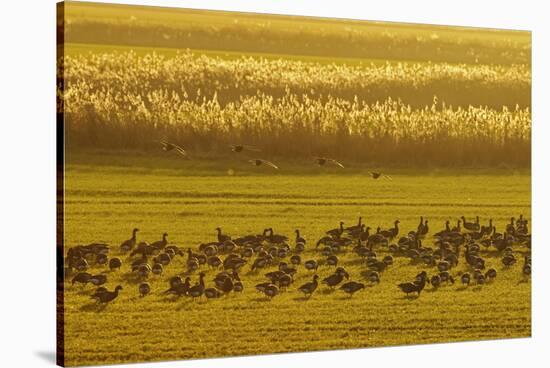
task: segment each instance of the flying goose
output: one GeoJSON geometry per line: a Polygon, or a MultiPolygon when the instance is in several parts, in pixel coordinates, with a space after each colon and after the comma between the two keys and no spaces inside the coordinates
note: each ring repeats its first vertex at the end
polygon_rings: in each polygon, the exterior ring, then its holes
{"type": "Polygon", "coordinates": [[[377,179],[381,177],[385,178],[391,181],[392,179],[391,177],[387,175],[380,172],[373,172],[369,171],[369,175],[374,179],[377,179]]]}
{"type": "Polygon", "coordinates": [[[269,161],[261,159],[250,159],[252,160],[247,161],[251,163],[255,166],[257,166],[266,165],[278,170],[280,168],[273,163],[269,161]]]}
{"type": "Polygon", "coordinates": [[[331,158],[321,157],[316,157],[315,159],[317,163],[318,166],[323,166],[328,163],[331,163],[342,168],[344,168],[344,165],[336,160],[331,158]]]}
{"type": "Polygon", "coordinates": [[[258,148],[254,146],[238,144],[232,144],[228,146],[230,147],[232,152],[239,153],[246,151],[258,152],[262,151],[258,148]]]}
{"type": "Polygon", "coordinates": [[[162,146],[162,148],[165,152],[169,152],[175,150],[177,153],[185,158],[188,158],[188,155],[185,149],[173,143],[168,142],[164,140],[160,142],[162,146]]]}

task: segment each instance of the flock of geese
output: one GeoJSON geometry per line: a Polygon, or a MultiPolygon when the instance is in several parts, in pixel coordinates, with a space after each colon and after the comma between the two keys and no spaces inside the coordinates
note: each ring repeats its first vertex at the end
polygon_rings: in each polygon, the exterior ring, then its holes
{"type": "Polygon", "coordinates": [[[311,247],[298,229],[292,239],[269,228],[264,229],[262,233],[235,237],[226,234],[218,226],[215,240],[200,244],[197,250],[185,249],[168,241],[168,234],[164,233],[161,239],[152,243],[138,242],[137,236],[139,229],[133,229],[132,236],[121,244],[118,250],[122,256],[109,258],[110,246],[104,243],[93,243],[69,248],[65,257],[65,279],[73,284],[92,285],[96,287],[90,298],[103,305],[116,299],[123,287],[119,284],[112,291],[105,288],[108,272],[90,273],[93,269],[108,267],[111,272],[118,272],[124,264],[128,265],[128,276],[136,281],[139,295],[144,297],[152,292],[151,286],[146,280],[150,277],[162,277],[175,258],[182,257],[185,262],[185,270],[178,269],[179,275],[168,277],[168,287],[159,292],[177,298],[182,297],[214,299],[232,293],[241,293],[245,287],[241,277],[246,269],[247,275],[274,269],[264,274],[265,281],[254,286],[256,290],[270,300],[292,287],[298,272],[311,272],[311,280],[294,289],[308,299],[314,294],[321,284],[328,288],[340,290],[351,298],[356,292],[380,283],[385,270],[392,266],[395,258],[402,257],[425,269],[412,278],[396,286],[407,296],[418,297],[428,283],[434,290],[445,284],[461,283],[464,287],[487,284],[498,276],[495,268],[486,268],[486,257],[493,256],[499,257],[505,270],[519,261],[516,257],[521,247],[524,256],[522,269],[523,277],[528,280],[531,274],[531,238],[527,220],[521,215],[517,219],[512,217],[503,232],[499,232],[491,219],[483,226],[478,216],[471,222],[462,216],[453,227],[448,220],[443,229],[434,233],[431,239],[432,246],[425,246],[429,232],[428,220],[421,217],[416,229],[400,236],[399,219],[386,229],[378,228],[374,231],[359,218],[357,224],[347,227],[341,221],[336,228],[327,230],[311,247]],[[359,259],[366,267],[360,278],[351,279],[349,272],[340,264],[340,256],[349,252],[359,259]],[[320,265],[334,267],[334,272],[321,280],[317,272],[320,265]],[[205,279],[207,269],[218,270],[210,286],[205,279]],[[310,248],[318,257],[308,259],[304,257],[306,248],[310,248]],[[466,265],[465,271],[454,272],[459,262],[466,265]],[[192,278],[197,272],[198,280],[192,284],[192,278]],[[378,255],[377,251],[387,253],[384,257],[378,255]]]}
{"type": "MultiPolygon", "coordinates": [[[[166,152],[174,152],[180,156],[187,159],[189,158],[188,151],[176,144],[163,140],[159,142],[162,146],[162,150],[166,152]]],[[[334,159],[325,157],[314,157],[313,159],[316,164],[320,167],[331,165],[344,169],[345,167],[342,163],[334,159]]],[[[261,152],[261,150],[254,146],[237,144],[228,145],[232,152],[239,154],[246,152],[261,152]]],[[[276,170],[279,170],[279,166],[270,161],[260,158],[252,158],[247,161],[254,166],[265,166],[270,167],[276,170]]],[[[372,171],[368,171],[370,177],[374,179],[384,178],[390,180],[392,180],[391,176],[385,174],[380,172],[372,171]]]]}

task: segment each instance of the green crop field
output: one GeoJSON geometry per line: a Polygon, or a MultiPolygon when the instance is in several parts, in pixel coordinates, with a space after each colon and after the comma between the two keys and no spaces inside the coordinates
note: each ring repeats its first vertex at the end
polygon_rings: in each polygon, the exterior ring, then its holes
{"type": "MultiPolygon", "coordinates": [[[[531,336],[530,282],[522,276],[521,263],[505,269],[495,251],[481,251],[489,266],[498,271],[497,279],[485,285],[464,287],[459,283],[434,289],[430,286],[417,298],[407,298],[397,287],[398,283],[408,281],[423,269],[436,274],[437,269],[411,263],[408,258],[396,257],[395,263],[382,273],[380,285],[365,281],[366,265],[350,248],[337,254],[352,280],[368,283],[369,287],[350,298],[340,290],[333,291],[323,284],[308,301],[296,288],[314,275],[300,265],[293,285],[270,301],[254,289],[255,284],[265,281],[264,273],[275,270],[276,265],[253,273],[246,264],[240,273],[245,288],[242,294],[231,294],[215,300],[179,298],[161,295],[168,287],[168,277],[186,274],[185,257],[178,257],[166,268],[163,276],[150,276],[151,294],[141,298],[138,292],[139,279],[132,275],[126,256],[119,253],[118,245],[130,236],[131,228],[141,228],[137,240],[156,241],[167,231],[169,242],[196,250],[199,244],[216,240],[216,226],[235,237],[251,233],[261,233],[267,226],[292,238],[294,229],[300,229],[308,242],[301,259],[324,260],[315,243],[327,230],[336,227],[341,219],[351,226],[361,214],[368,226],[390,228],[395,219],[401,220],[401,234],[415,229],[421,215],[430,220],[431,233],[443,229],[445,220],[479,215],[483,224],[491,217],[501,232],[511,217],[521,213],[530,218],[530,174],[525,171],[492,170],[480,171],[425,171],[418,174],[403,169],[391,173],[393,180],[374,180],[366,175],[366,168],[358,166],[345,175],[334,169],[303,168],[293,162],[279,172],[245,165],[241,159],[182,161],[169,155],[142,156],[80,153],[72,155],[66,171],[66,246],[101,241],[111,244],[111,256],[121,256],[124,263],[120,271],[109,272],[106,267],[91,268],[90,273],[104,273],[108,276],[107,288],[123,285],[120,297],[104,308],[98,308],[90,298],[94,287],[65,284],[65,355],[67,365],[176,359],[277,352],[300,351],[531,336]],[[234,175],[226,174],[232,168],[234,175]]],[[[217,271],[202,267],[207,272],[206,283],[210,287],[217,271]]],[[[317,273],[324,278],[334,271],[330,266],[321,266],[317,273]]],[[[520,260],[528,250],[519,245],[514,252],[520,260]]],[[[389,254],[387,247],[374,248],[379,257],[389,254]]],[[[451,273],[468,270],[463,261],[451,273]]],[[[199,279],[196,272],[191,275],[193,283],[199,279]]],[[[429,235],[423,245],[432,246],[429,235]]]]}

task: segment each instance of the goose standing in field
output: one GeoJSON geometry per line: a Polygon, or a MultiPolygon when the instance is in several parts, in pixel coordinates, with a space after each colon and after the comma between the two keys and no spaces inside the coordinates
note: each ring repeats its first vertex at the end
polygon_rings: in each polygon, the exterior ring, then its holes
{"type": "Polygon", "coordinates": [[[338,267],[333,274],[327,277],[322,280],[322,283],[325,284],[331,288],[333,288],[342,282],[344,278],[349,279],[349,275],[345,270],[344,268],[340,267],[338,267]]]}
{"type": "Polygon", "coordinates": [[[473,231],[479,231],[480,229],[479,216],[476,217],[476,222],[468,222],[465,217],[466,216],[461,216],[463,226],[466,230],[473,231]]]}
{"type": "Polygon", "coordinates": [[[416,279],[414,282],[410,282],[398,284],[398,286],[402,291],[408,295],[415,292],[419,295],[424,288],[427,280],[427,272],[423,271],[418,275],[417,275],[416,279]]]}
{"type": "Polygon", "coordinates": [[[360,290],[365,288],[365,284],[353,281],[350,281],[340,286],[340,288],[338,289],[342,290],[348,294],[349,294],[350,298],[354,295],[353,294],[360,290]]]}
{"type": "Polygon", "coordinates": [[[92,276],[92,275],[86,272],[81,272],[76,275],[73,278],[71,282],[72,286],[73,285],[78,282],[79,283],[86,285],[89,281],[92,276]]]}
{"type": "Polygon", "coordinates": [[[344,231],[344,222],[342,221],[340,221],[339,226],[338,228],[332,229],[326,232],[327,235],[338,238],[341,236],[344,231]]]}
{"type": "Polygon", "coordinates": [[[264,165],[269,166],[277,170],[280,168],[273,163],[269,161],[261,159],[253,159],[248,161],[253,164],[255,166],[259,166],[264,165]]]}
{"type": "Polygon", "coordinates": [[[311,271],[312,270],[317,270],[318,268],[318,262],[314,260],[309,260],[305,262],[304,265],[306,269],[311,271]]]}
{"type": "Polygon", "coordinates": [[[373,172],[369,171],[369,175],[374,179],[378,179],[382,177],[383,178],[387,179],[391,181],[392,179],[391,177],[387,175],[380,172],[373,172]]]}
{"type": "Polygon", "coordinates": [[[318,279],[319,277],[316,273],[313,278],[313,281],[309,282],[306,283],[299,287],[298,290],[304,293],[308,298],[312,296],[313,292],[314,293],[318,286],[318,279]]]}
{"type": "Polygon", "coordinates": [[[117,285],[114,291],[104,291],[104,292],[97,295],[92,295],[92,299],[96,300],[98,304],[106,304],[112,301],[118,297],[120,289],[121,291],[123,286],[119,285],[117,285]]]}
{"type": "Polygon", "coordinates": [[[219,243],[222,243],[226,241],[231,240],[231,237],[228,235],[222,233],[222,231],[221,227],[218,227],[216,228],[217,232],[217,238],[219,243]]]}
{"type": "Polygon", "coordinates": [[[133,249],[136,244],[136,235],[139,230],[138,228],[134,228],[132,232],[132,237],[129,239],[123,242],[120,246],[121,251],[126,252],[127,252],[133,249]]]}
{"type": "Polygon", "coordinates": [[[244,151],[258,152],[262,151],[258,148],[254,146],[239,144],[232,144],[228,146],[230,147],[232,152],[239,153],[243,152],[244,151]]]}
{"type": "Polygon", "coordinates": [[[354,233],[354,232],[363,230],[364,229],[364,225],[362,223],[362,218],[361,215],[358,219],[358,223],[355,225],[348,227],[347,226],[344,230],[350,233],[354,233]]]}
{"type": "Polygon", "coordinates": [[[296,229],[295,231],[296,235],[295,242],[296,244],[300,244],[300,243],[304,245],[304,247],[306,243],[306,239],[301,236],[300,233],[299,229],[296,229]]]}
{"type": "Polygon", "coordinates": [[[114,257],[116,258],[111,258],[109,261],[109,267],[111,271],[115,270],[116,269],[120,269],[122,265],[122,261],[118,258],[114,257]]]}
{"type": "Polygon", "coordinates": [[[168,142],[164,140],[160,142],[164,151],[167,152],[173,151],[185,158],[188,158],[188,155],[185,149],[176,144],[168,142]]]}
{"type": "Polygon", "coordinates": [[[161,240],[151,243],[150,246],[156,249],[161,249],[165,248],[168,243],[167,238],[168,234],[167,233],[163,233],[162,238],[161,240]]]}
{"type": "Polygon", "coordinates": [[[102,274],[96,275],[91,276],[87,281],[95,286],[99,286],[105,284],[107,280],[107,278],[105,275],[102,274]]]}
{"type": "Polygon", "coordinates": [[[193,298],[201,297],[202,296],[205,289],[205,285],[204,280],[205,274],[206,273],[202,272],[199,275],[199,283],[190,288],[187,292],[187,294],[193,298]]]}
{"type": "Polygon", "coordinates": [[[338,161],[334,159],[330,158],[322,157],[316,157],[315,160],[317,163],[317,165],[321,167],[326,165],[327,163],[331,163],[341,168],[344,168],[344,165],[338,161]]]}
{"type": "Polygon", "coordinates": [[[151,289],[150,285],[146,282],[144,282],[139,285],[138,290],[141,297],[143,297],[150,293],[151,289]]]}
{"type": "Polygon", "coordinates": [[[386,230],[380,231],[380,234],[386,238],[390,239],[391,240],[396,237],[399,233],[399,229],[398,225],[400,222],[399,220],[395,220],[393,228],[386,230]]]}

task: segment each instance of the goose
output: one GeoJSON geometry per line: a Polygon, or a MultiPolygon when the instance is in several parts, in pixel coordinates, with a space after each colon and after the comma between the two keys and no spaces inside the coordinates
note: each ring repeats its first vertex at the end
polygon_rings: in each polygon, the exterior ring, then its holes
{"type": "Polygon", "coordinates": [[[313,260],[309,260],[305,262],[304,265],[306,269],[311,271],[312,270],[317,270],[318,266],[318,265],[317,261],[313,260]]]}
{"type": "Polygon", "coordinates": [[[362,222],[362,218],[363,217],[359,216],[357,225],[349,226],[351,227],[346,227],[345,230],[349,232],[352,232],[363,229],[364,228],[364,224],[362,222]]]}
{"type": "Polygon", "coordinates": [[[369,175],[374,179],[378,179],[382,177],[383,178],[387,179],[391,181],[393,179],[388,175],[384,174],[380,172],[373,172],[369,171],[369,175]]]}
{"type": "Polygon", "coordinates": [[[300,243],[305,245],[306,243],[306,239],[300,236],[300,232],[299,229],[296,229],[295,232],[296,234],[295,243],[298,244],[300,243]]]}
{"type": "Polygon", "coordinates": [[[480,231],[479,216],[476,217],[476,222],[468,222],[465,217],[466,216],[461,216],[461,220],[462,218],[464,228],[470,231],[480,231]]]}
{"type": "MultiPolygon", "coordinates": [[[[327,230],[326,234],[337,238],[341,236],[341,235],[344,231],[344,222],[342,221],[340,221],[339,227],[328,231],[327,230]]],[[[319,246],[319,241],[318,244],[319,246]]]]}
{"type": "Polygon", "coordinates": [[[162,240],[157,241],[150,244],[151,247],[158,249],[163,249],[168,243],[167,238],[168,234],[167,233],[163,233],[162,238],[162,240]]]}
{"type": "Polygon", "coordinates": [[[142,257],[136,260],[131,263],[131,267],[132,271],[137,271],[140,266],[144,264],[147,264],[148,260],[148,257],[144,254],[142,254],[142,257]]]}
{"type": "Polygon", "coordinates": [[[143,297],[150,293],[151,289],[150,285],[146,282],[144,282],[139,285],[138,290],[141,297],[143,297]]]}
{"type": "Polygon", "coordinates": [[[329,266],[337,266],[338,262],[338,257],[335,255],[331,255],[327,257],[326,264],[329,266]]]}
{"type": "Polygon", "coordinates": [[[277,286],[273,284],[270,284],[265,287],[264,291],[263,291],[265,295],[271,299],[276,296],[279,292],[279,288],[277,286]]]}
{"type": "Polygon", "coordinates": [[[155,256],[153,259],[154,262],[162,265],[163,266],[167,266],[171,261],[171,255],[170,257],[169,253],[161,253],[163,254],[159,254],[156,258],[155,256]]]}
{"type": "Polygon", "coordinates": [[[101,286],[99,287],[98,287],[94,293],[94,294],[91,295],[91,298],[95,298],[99,296],[101,294],[108,291],[106,287],[101,286]]]}
{"type": "Polygon", "coordinates": [[[338,267],[333,274],[327,277],[322,280],[322,283],[327,285],[332,288],[336,286],[342,282],[344,278],[349,279],[349,275],[345,270],[344,268],[340,267],[338,267]]]}
{"type": "Polygon", "coordinates": [[[108,258],[106,254],[98,254],[96,258],[96,264],[102,266],[107,264],[108,262],[108,258]]]}
{"type": "Polygon", "coordinates": [[[204,290],[204,294],[207,299],[219,298],[222,294],[222,292],[215,288],[207,288],[204,290]]]}
{"type": "Polygon", "coordinates": [[[372,283],[380,283],[380,274],[376,271],[369,271],[366,276],[368,281],[372,283]]]}
{"type": "Polygon", "coordinates": [[[531,264],[525,263],[522,269],[522,273],[526,276],[528,277],[531,276],[532,268],[531,269],[531,264]]]}
{"type": "Polygon", "coordinates": [[[391,240],[397,236],[399,232],[398,224],[401,222],[398,220],[397,219],[394,223],[394,227],[388,230],[380,231],[380,234],[386,238],[388,238],[391,240]]]}
{"type": "Polygon", "coordinates": [[[516,260],[514,256],[512,255],[508,255],[502,258],[502,263],[507,267],[509,267],[516,263],[516,260]]]}
{"type": "Polygon", "coordinates": [[[293,280],[292,276],[288,274],[284,273],[286,274],[281,275],[278,280],[279,287],[280,289],[285,288],[286,288],[292,284],[293,280]]]}
{"type": "Polygon", "coordinates": [[[377,228],[377,233],[373,234],[368,237],[367,244],[368,246],[371,251],[374,245],[386,244],[388,243],[388,239],[380,232],[380,227],[377,228]]]}
{"type": "Polygon", "coordinates": [[[425,223],[424,220],[423,215],[422,217],[421,215],[419,224],[417,227],[417,231],[416,233],[420,236],[425,235],[428,231],[428,226],[427,219],[425,223]]]}
{"type": "Polygon", "coordinates": [[[239,293],[243,291],[244,289],[243,283],[239,280],[234,282],[234,292],[239,292],[239,293]]]}
{"type": "Polygon", "coordinates": [[[434,288],[438,288],[440,286],[441,282],[441,277],[438,275],[434,275],[430,280],[430,282],[433,287],[434,288]]]}
{"type": "Polygon", "coordinates": [[[133,249],[136,244],[136,235],[139,230],[138,228],[134,228],[132,232],[132,237],[129,239],[123,242],[120,246],[121,251],[123,252],[127,252],[133,249]]]}
{"type": "Polygon", "coordinates": [[[243,152],[244,151],[258,152],[262,151],[258,148],[254,146],[239,144],[232,144],[228,146],[230,147],[232,152],[239,153],[243,152]]]}
{"type": "Polygon", "coordinates": [[[388,255],[383,258],[383,262],[388,266],[393,264],[393,257],[390,255],[388,255]]]}
{"type": "Polygon", "coordinates": [[[468,285],[470,284],[471,276],[469,273],[463,273],[461,277],[461,281],[463,285],[468,285]]]}
{"type": "Polygon", "coordinates": [[[163,273],[163,265],[159,263],[155,263],[152,268],[151,271],[153,274],[158,275],[162,275],[163,273]]]}
{"type": "Polygon", "coordinates": [[[269,161],[262,159],[250,159],[252,160],[247,161],[251,163],[255,166],[259,166],[264,165],[269,166],[277,170],[280,168],[273,163],[269,161]]]}
{"type": "Polygon", "coordinates": [[[288,241],[288,237],[283,235],[277,234],[274,233],[273,228],[269,228],[269,234],[267,237],[267,239],[270,243],[275,244],[281,244],[287,241],[288,241]]]}
{"type": "Polygon", "coordinates": [[[482,274],[478,274],[476,277],[476,283],[480,285],[481,285],[485,284],[486,280],[485,276],[482,274]]]}
{"type": "Polygon", "coordinates": [[[270,282],[265,282],[263,283],[257,284],[255,287],[258,292],[264,293],[266,288],[270,285],[274,285],[270,282]]]}
{"type": "Polygon", "coordinates": [[[481,226],[480,231],[482,233],[485,235],[491,235],[491,234],[493,231],[493,220],[491,219],[489,219],[489,225],[487,226],[481,226]]]}
{"type": "Polygon", "coordinates": [[[181,296],[186,295],[188,291],[190,286],[190,282],[191,278],[190,277],[186,277],[185,282],[182,282],[180,276],[175,276],[177,277],[173,277],[170,281],[170,288],[163,293],[166,294],[174,294],[177,296],[181,296]]]}
{"type": "Polygon", "coordinates": [[[350,299],[352,297],[354,293],[360,290],[365,288],[365,284],[353,281],[350,281],[340,286],[340,288],[338,289],[342,290],[350,295],[350,299]]]}
{"type": "Polygon", "coordinates": [[[77,271],[81,272],[86,271],[89,267],[89,265],[86,259],[82,258],[79,259],[75,261],[74,266],[75,267],[77,271]]]}
{"type": "Polygon", "coordinates": [[[458,219],[457,224],[455,227],[453,227],[451,231],[454,232],[456,232],[460,233],[461,231],[461,225],[462,221],[458,219]]]}
{"type": "Polygon", "coordinates": [[[423,271],[417,275],[415,281],[413,282],[402,283],[398,285],[399,288],[408,295],[411,293],[416,292],[419,296],[426,283],[427,275],[428,274],[424,271],[423,271]]]}
{"type": "Polygon", "coordinates": [[[301,257],[299,255],[295,255],[290,258],[290,260],[291,264],[296,265],[300,265],[301,263],[301,257]]]}
{"type": "Polygon", "coordinates": [[[304,293],[307,297],[311,297],[317,288],[318,284],[318,279],[319,277],[316,273],[313,277],[313,281],[309,282],[306,283],[299,287],[298,290],[304,293]]]}
{"type": "Polygon", "coordinates": [[[223,234],[222,231],[221,227],[218,227],[216,228],[217,232],[217,238],[219,243],[222,243],[228,240],[231,240],[231,237],[228,235],[223,234]]]}
{"type": "Polygon", "coordinates": [[[490,268],[485,274],[485,278],[488,280],[492,280],[492,279],[496,278],[497,274],[497,272],[494,268],[490,268]]]}
{"type": "Polygon", "coordinates": [[[338,161],[334,159],[330,158],[322,157],[316,157],[315,159],[317,163],[317,165],[321,167],[322,166],[326,165],[327,163],[331,163],[341,168],[344,168],[344,165],[338,161]]]}
{"type": "Polygon", "coordinates": [[[207,258],[207,263],[210,267],[214,268],[218,268],[222,263],[221,259],[219,257],[215,256],[212,256],[207,258]]]}
{"type": "Polygon", "coordinates": [[[150,268],[149,264],[142,264],[137,268],[137,272],[139,276],[143,278],[147,278],[148,277],[150,272],[151,272],[151,266],[150,268]]]}
{"type": "Polygon", "coordinates": [[[122,261],[118,258],[114,257],[116,258],[111,258],[109,261],[109,267],[111,271],[115,270],[116,269],[120,269],[122,265],[122,261]]]}
{"type": "Polygon", "coordinates": [[[112,301],[118,297],[119,293],[119,291],[123,289],[121,285],[117,285],[114,291],[105,291],[97,295],[92,295],[92,299],[94,299],[100,304],[106,304],[112,301]]]}
{"type": "Polygon", "coordinates": [[[515,230],[516,232],[515,225],[515,219],[513,216],[510,220],[510,223],[506,225],[506,233],[510,234],[511,235],[515,235],[515,230]]]}
{"type": "Polygon", "coordinates": [[[176,144],[168,142],[164,140],[160,142],[162,146],[162,148],[165,152],[169,152],[175,150],[175,152],[184,157],[184,158],[188,158],[188,155],[185,149],[176,144]]]}
{"type": "Polygon", "coordinates": [[[199,275],[199,283],[188,289],[187,294],[192,297],[194,298],[201,297],[204,291],[205,287],[204,280],[205,274],[206,273],[202,272],[199,275]]]}
{"type": "Polygon", "coordinates": [[[105,284],[107,280],[107,278],[105,275],[101,274],[97,275],[95,275],[91,276],[88,280],[88,282],[93,284],[95,286],[99,286],[105,284]]]}
{"type": "Polygon", "coordinates": [[[83,285],[87,284],[92,275],[86,272],[81,272],[76,275],[75,275],[71,281],[72,286],[73,285],[78,282],[78,283],[85,284],[83,285]]]}
{"type": "Polygon", "coordinates": [[[267,258],[261,257],[259,257],[255,259],[255,260],[251,267],[251,268],[253,271],[257,269],[266,267],[268,265],[268,261],[267,258]]]}

